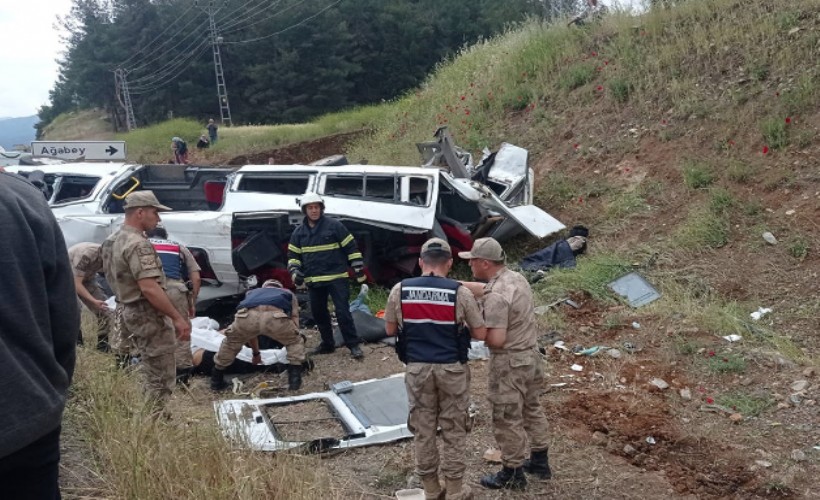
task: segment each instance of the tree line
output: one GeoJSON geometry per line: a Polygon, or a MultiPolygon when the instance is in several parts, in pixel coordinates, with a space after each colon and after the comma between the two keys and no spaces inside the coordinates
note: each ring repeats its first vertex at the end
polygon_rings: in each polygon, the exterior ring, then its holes
{"type": "Polygon", "coordinates": [[[118,131],[126,127],[121,93],[116,91],[114,69],[123,70],[138,126],[154,123],[175,115],[202,119],[220,116],[208,11],[212,10],[234,124],[300,122],[328,112],[393,98],[419,85],[439,61],[451,56],[465,45],[493,35],[531,16],[544,14],[544,0],[88,0],[73,0],[71,12],[59,21],[66,34],[58,78],[50,94],[50,102],[39,110],[38,133],[60,113],[82,108],[104,108],[118,131]]]}

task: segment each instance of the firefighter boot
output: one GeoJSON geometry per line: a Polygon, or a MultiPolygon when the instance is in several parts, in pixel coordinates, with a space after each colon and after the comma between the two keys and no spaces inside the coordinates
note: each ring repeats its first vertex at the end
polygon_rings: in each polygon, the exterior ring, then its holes
{"type": "Polygon", "coordinates": [[[498,473],[482,477],[480,481],[481,485],[487,488],[494,489],[499,489],[503,488],[517,490],[521,490],[526,487],[527,482],[523,467],[511,468],[504,466],[498,473]]]}
{"type": "Polygon", "coordinates": [[[227,389],[229,384],[224,380],[224,370],[214,367],[212,371],[211,378],[210,386],[211,390],[216,391],[221,391],[227,389]]]}
{"type": "Polygon", "coordinates": [[[420,477],[423,487],[425,495],[425,500],[442,500],[445,498],[444,491],[442,488],[437,474],[434,473],[426,476],[420,477]]]}
{"type": "Polygon", "coordinates": [[[288,373],[288,390],[295,391],[300,389],[302,384],[302,374],[303,368],[301,364],[297,365],[289,364],[287,369],[288,373]]]}
{"type": "Polygon", "coordinates": [[[552,475],[548,460],[548,451],[546,450],[536,452],[532,451],[530,459],[524,460],[523,468],[525,472],[530,474],[541,480],[547,480],[551,479],[552,475]]]}
{"type": "Polygon", "coordinates": [[[448,500],[468,500],[472,498],[472,492],[469,486],[463,484],[463,478],[445,478],[446,488],[446,494],[445,498],[448,500]]]}

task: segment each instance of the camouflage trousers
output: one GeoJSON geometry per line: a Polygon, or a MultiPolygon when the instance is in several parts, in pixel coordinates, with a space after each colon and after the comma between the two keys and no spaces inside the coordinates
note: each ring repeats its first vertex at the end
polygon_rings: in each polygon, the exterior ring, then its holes
{"type": "Polygon", "coordinates": [[[409,404],[408,429],[414,434],[415,462],[417,476],[422,477],[437,473],[440,467],[442,475],[447,478],[458,479],[463,477],[466,466],[466,441],[469,398],[470,370],[466,364],[456,363],[445,364],[413,363],[407,365],[405,381],[409,404]],[[438,449],[436,435],[440,426],[443,445],[440,455],[438,449]]]}
{"type": "Polygon", "coordinates": [[[215,366],[221,369],[228,367],[235,359],[244,344],[260,335],[268,336],[286,347],[288,364],[301,365],[305,360],[305,353],[304,340],[299,334],[299,330],[290,317],[280,309],[272,306],[259,306],[249,309],[240,309],[235,315],[233,323],[224,331],[226,337],[214,359],[215,366]]]}
{"type": "MultiPolygon", "coordinates": [[[[175,308],[184,318],[188,319],[190,310],[190,292],[184,282],[178,280],[168,279],[166,292],[168,296],[175,308]]],[[[190,340],[186,341],[177,340],[177,347],[174,354],[177,369],[192,368],[193,362],[190,340]]]]}
{"type": "Polygon", "coordinates": [[[118,302],[113,313],[113,317],[112,324],[109,335],[109,344],[111,352],[117,355],[124,356],[136,354],[131,338],[123,331],[123,306],[118,302]]]}
{"type": "MultiPolygon", "coordinates": [[[[93,314],[96,320],[96,335],[91,336],[92,332],[84,331],[81,332],[81,337],[83,341],[88,340],[92,341],[94,345],[98,345],[102,342],[107,342],[110,335],[110,330],[113,322],[114,312],[107,310],[102,312],[97,310],[90,310],[78,297],[78,304],[81,310],[84,307],[93,314]]],[[[95,298],[99,300],[107,300],[105,295],[94,281],[88,283],[84,283],[86,290],[95,298]]]]}
{"type": "Polygon", "coordinates": [[[175,385],[175,365],[174,354],[176,347],[176,334],[170,319],[153,308],[148,301],[144,300],[134,303],[122,305],[121,321],[120,326],[122,336],[130,342],[135,350],[141,357],[140,368],[144,381],[145,392],[159,405],[163,405],[171,394],[175,385]]]}
{"type": "Polygon", "coordinates": [[[535,350],[516,352],[492,352],[488,377],[488,398],[492,406],[493,433],[498,446],[502,453],[502,462],[505,467],[515,468],[520,467],[528,456],[528,440],[530,451],[543,451],[548,449],[548,424],[538,397],[543,393],[544,377],[541,358],[535,350]]]}

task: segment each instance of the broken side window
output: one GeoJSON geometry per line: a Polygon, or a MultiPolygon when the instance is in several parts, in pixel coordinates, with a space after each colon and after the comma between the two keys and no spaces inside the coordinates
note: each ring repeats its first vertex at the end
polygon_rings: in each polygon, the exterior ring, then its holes
{"type": "Polygon", "coordinates": [[[62,175],[56,181],[56,192],[53,197],[52,202],[54,204],[85,199],[89,197],[100,180],[100,177],[84,176],[72,176],[62,175]]]}
{"type": "Polygon", "coordinates": [[[364,176],[360,174],[351,174],[349,175],[330,175],[326,176],[324,188],[324,194],[328,195],[352,197],[362,197],[364,190],[364,176]]]}
{"type": "Polygon", "coordinates": [[[243,174],[238,185],[238,191],[255,192],[288,195],[301,195],[308,191],[310,174],[295,174],[282,174],[274,175],[262,174],[258,175],[250,174],[243,174]]]}
{"type": "Polygon", "coordinates": [[[364,198],[384,201],[397,201],[396,176],[391,176],[365,175],[365,189],[364,198]]]}
{"type": "Polygon", "coordinates": [[[426,177],[407,177],[408,193],[407,199],[410,204],[418,206],[429,206],[430,179],[426,177]]]}

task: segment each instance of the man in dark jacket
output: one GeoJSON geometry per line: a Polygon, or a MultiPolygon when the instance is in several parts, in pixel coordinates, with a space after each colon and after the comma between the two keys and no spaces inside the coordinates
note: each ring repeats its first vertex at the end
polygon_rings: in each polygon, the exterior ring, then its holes
{"type": "Polygon", "coordinates": [[[75,362],[75,347],[79,330],[79,317],[72,273],[63,236],[41,192],[23,178],[12,174],[0,173],[0,233],[4,236],[0,242],[0,388],[0,399],[4,404],[0,417],[0,491],[4,498],[58,499],[59,440],[62,416],[75,362]]]}
{"type": "Polygon", "coordinates": [[[358,250],[354,238],[340,221],[324,216],[324,202],[317,193],[307,193],[300,200],[301,211],[306,215],[302,224],[293,232],[288,249],[288,269],[295,287],[308,286],[311,311],[321,334],[321,343],[311,354],[331,354],[335,349],[330,315],[328,309],[328,296],[333,301],[340,330],[353,358],[362,359],[364,355],[359,345],[361,341],[357,333],[349,308],[348,267],[352,267],[359,283],[366,281],[362,254],[358,250]]]}

